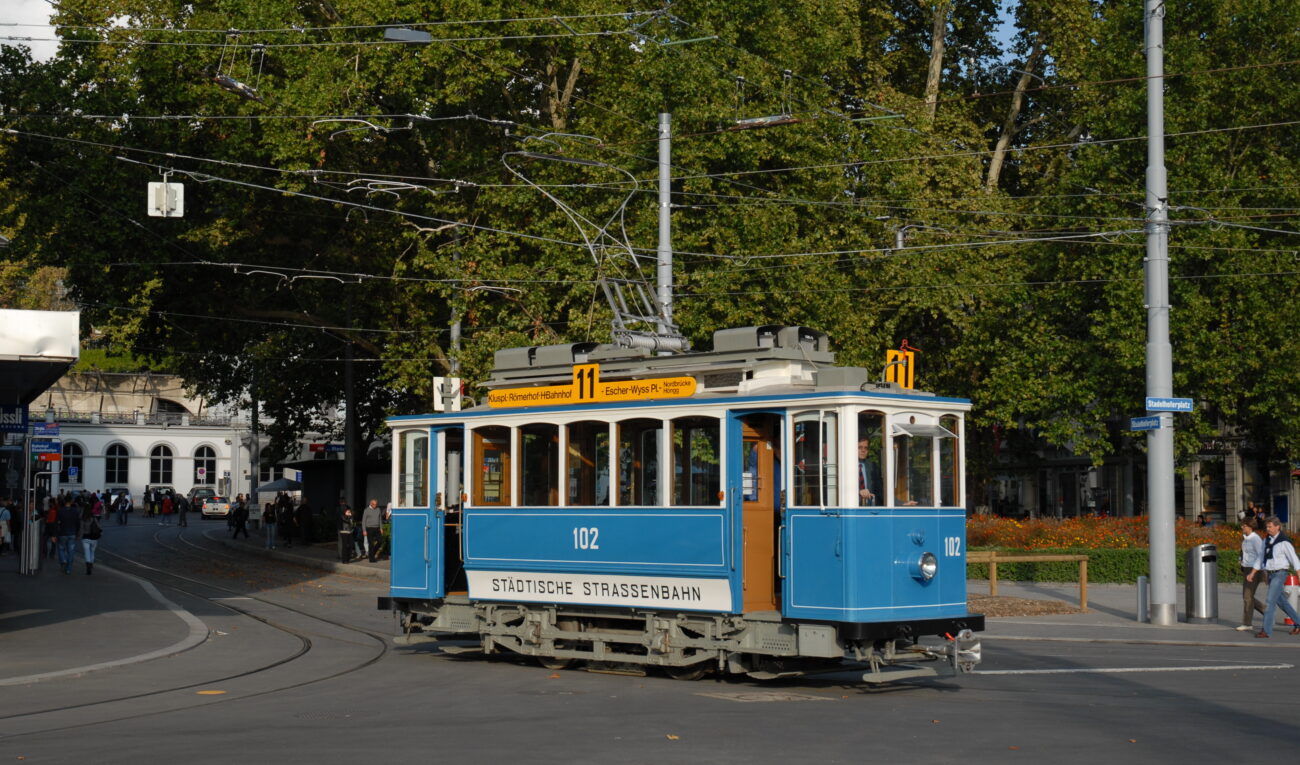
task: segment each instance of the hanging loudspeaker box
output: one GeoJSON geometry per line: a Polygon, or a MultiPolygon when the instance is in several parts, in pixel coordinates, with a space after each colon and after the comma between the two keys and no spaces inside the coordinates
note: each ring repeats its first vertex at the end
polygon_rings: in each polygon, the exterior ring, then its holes
{"type": "Polygon", "coordinates": [[[148,182],[147,205],[148,215],[154,217],[182,217],[184,208],[184,186],[179,183],[157,182],[148,182]]]}

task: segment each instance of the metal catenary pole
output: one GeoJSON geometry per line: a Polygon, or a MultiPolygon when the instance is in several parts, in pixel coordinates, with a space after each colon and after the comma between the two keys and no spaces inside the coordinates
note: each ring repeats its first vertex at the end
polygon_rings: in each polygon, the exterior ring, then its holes
{"type": "Polygon", "coordinates": [[[673,305],[671,220],[671,113],[659,113],[659,160],[658,164],[659,176],[659,230],[657,272],[657,294],[663,313],[658,328],[660,336],[668,336],[672,323],[673,305]]]}
{"type": "MultiPolygon", "coordinates": [[[[1164,0],[1145,0],[1148,103],[1148,163],[1146,175],[1147,245],[1144,271],[1148,334],[1146,350],[1146,393],[1148,397],[1172,397],[1172,352],[1169,337],[1169,325],[1167,181],[1164,159],[1163,36],[1164,0]]],[[[1150,609],[1151,624],[1170,625],[1177,623],[1176,601],[1173,414],[1162,411],[1160,428],[1147,432],[1148,464],[1149,563],[1152,586],[1150,609]]]]}

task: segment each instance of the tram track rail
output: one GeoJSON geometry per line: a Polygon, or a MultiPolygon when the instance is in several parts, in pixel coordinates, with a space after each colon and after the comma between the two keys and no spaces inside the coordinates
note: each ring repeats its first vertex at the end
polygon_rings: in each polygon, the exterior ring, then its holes
{"type": "MultiPolygon", "coordinates": [[[[287,655],[254,667],[216,677],[76,703],[56,705],[0,716],[0,723],[38,720],[43,717],[162,697],[180,692],[256,677],[303,659],[316,647],[312,636],[305,630],[239,606],[224,598],[203,593],[213,591],[237,598],[251,600],[294,615],[368,638],[378,648],[362,660],[337,671],[292,682],[275,683],[274,687],[219,696],[208,696],[190,705],[175,707],[175,711],[257,698],[296,689],[339,678],[364,670],[384,658],[390,651],[390,637],[241,590],[160,568],[117,552],[100,550],[101,556],[120,561],[136,576],[160,588],[172,590],[217,606],[230,612],[253,620],[285,634],[297,641],[297,648],[287,655]]],[[[101,724],[153,717],[160,712],[149,710],[129,714],[109,715],[69,724],[39,727],[12,734],[0,734],[0,739],[8,740],[26,736],[79,729],[101,724]]],[[[185,539],[182,532],[175,538],[194,551],[167,544],[158,531],[152,537],[157,546],[192,559],[214,551],[185,539]]],[[[353,647],[364,647],[364,642],[349,642],[353,647]]],[[[234,559],[239,556],[223,553],[223,557],[234,559]]],[[[195,646],[181,652],[186,653],[199,648],[195,646]]]]}

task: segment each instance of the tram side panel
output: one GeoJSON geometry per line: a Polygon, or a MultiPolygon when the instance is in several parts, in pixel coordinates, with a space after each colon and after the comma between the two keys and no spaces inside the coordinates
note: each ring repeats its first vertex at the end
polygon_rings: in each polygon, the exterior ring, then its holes
{"type": "Polygon", "coordinates": [[[514,508],[468,508],[465,513],[465,561],[471,599],[585,605],[612,605],[694,611],[730,611],[738,587],[727,563],[726,516],[723,508],[582,508],[518,507],[514,508]]]}
{"type": "Polygon", "coordinates": [[[848,508],[836,510],[790,509],[785,534],[785,615],[790,618],[848,622],[895,622],[962,617],[966,615],[964,539],[964,516],[960,509],[907,508],[871,509],[848,508]],[[933,575],[927,578],[926,570],[933,563],[933,575]]]}

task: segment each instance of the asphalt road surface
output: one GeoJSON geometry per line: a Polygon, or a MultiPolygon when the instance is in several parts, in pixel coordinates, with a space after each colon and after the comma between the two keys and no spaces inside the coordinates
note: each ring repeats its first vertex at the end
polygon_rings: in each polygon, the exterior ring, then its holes
{"type": "Polygon", "coordinates": [[[148,661],[0,690],[0,760],[34,763],[565,763],[1002,763],[1086,763],[1264,761],[1300,750],[1300,640],[1279,631],[1271,641],[1216,642],[1219,633],[1197,633],[1185,640],[1155,641],[1116,632],[1105,638],[1068,627],[994,620],[978,672],[958,679],[905,681],[885,688],[866,687],[849,673],[806,680],[762,683],[743,679],[676,681],[663,677],[546,670],[526,660],[452,656],[431,647],[407,648],[393,645],[394,620],[374,606],[384,584],[243,555],[222,545],[217,524],[193,522],[188,529],[131,526],[114,536],[113,550],[101,549],[101,563],[146,580],[199,621],[187,628],[205,637],[189,650],[148,661]]]}

